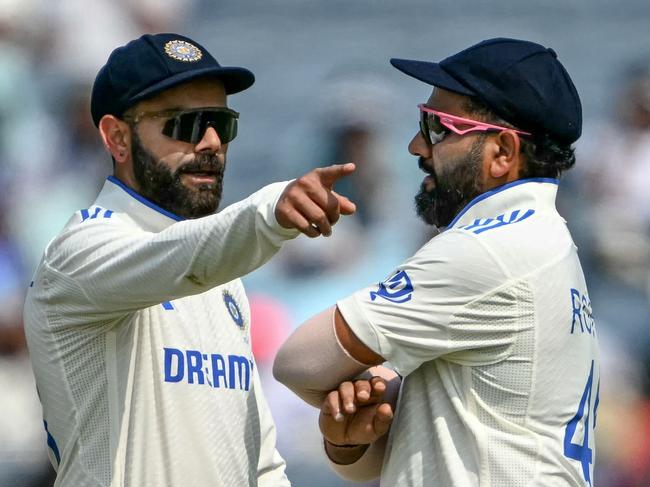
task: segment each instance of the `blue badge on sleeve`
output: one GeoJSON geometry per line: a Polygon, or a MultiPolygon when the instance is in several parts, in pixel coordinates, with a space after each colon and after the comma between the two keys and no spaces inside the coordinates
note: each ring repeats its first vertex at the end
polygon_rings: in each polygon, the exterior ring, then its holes
{"type": "Polygon", "coordinates": [[[384,282],[380,283],[377,291],[370,291],[370,297],[373,302],[378,296],[394,303],[403,303],[409,301],[411,298],[414,290],[410,279],[406,271],[399,271],[384,282]]]}

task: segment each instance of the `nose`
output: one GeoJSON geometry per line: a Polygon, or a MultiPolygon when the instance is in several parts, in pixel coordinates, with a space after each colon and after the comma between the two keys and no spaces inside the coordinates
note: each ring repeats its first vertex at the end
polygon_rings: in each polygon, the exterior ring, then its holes
{"type": "Polygon", "coordinates": [[[409,153],[415,156],[419,156],[429,159],[431,156],[432,145],[428,144],[425,140],[421,132],[418,131],[414,136],[408,145],[408,149],[409,153]]]}
{"type": "Polygon", "coordinates": [[[201,139],[196,145],[194,151],[197,152],[210,152],[214,153],[218,152],[222,144],[220,139],[216,131],[213,127],[208,127],[203,135],[201,139]]]}

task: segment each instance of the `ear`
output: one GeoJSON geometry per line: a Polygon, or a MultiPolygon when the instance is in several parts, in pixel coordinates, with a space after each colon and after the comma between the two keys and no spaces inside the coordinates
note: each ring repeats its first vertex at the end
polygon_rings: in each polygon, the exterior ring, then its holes
{"type": "Polygon", "coordinates": [[[99,131],[105,147],[111,154],[117,164],[124,163],[130,158],[131,144],[131,134],[129,125],[125,122],[112,115],[106,115],[100,120],[99,127],[99,131]]]}
{"type": "Polygon", "coordinates": [[[500,179],[504,178],[509,182],[518,179],[519,175],[521,158],[520,151],[520,140],[518,134],[511,130],[504,130],[497,135],[493,140],[494,144],[492,146],[493,151],[488,170],[489,176],[495,179],[500,179]]]}

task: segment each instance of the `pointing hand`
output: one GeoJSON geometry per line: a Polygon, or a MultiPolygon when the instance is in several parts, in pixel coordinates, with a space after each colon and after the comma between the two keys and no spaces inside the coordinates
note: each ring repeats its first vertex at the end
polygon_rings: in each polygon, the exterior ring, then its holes
{"type": "Polygon", "coordinates": [[[278,222],[283,228],[295,228],[311,238],[321,235],[330,236],[332,232],[332,227],[339,219],[341,214],[350,215],[356,211],[356,205],[344,196],[340,195],[333,190],[334,185],[338,180],[351,174],[355,171],[355,165],[351,163],[339,165],[332,165],[327,167],[314,169],[289,184],[280,197],[275,209],[275,215],[278,222]]]}

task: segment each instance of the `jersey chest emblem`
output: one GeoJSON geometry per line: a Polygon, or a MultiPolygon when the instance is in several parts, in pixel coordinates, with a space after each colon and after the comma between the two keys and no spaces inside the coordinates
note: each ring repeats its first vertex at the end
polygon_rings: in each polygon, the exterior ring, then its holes
{"type": "Polygon", "coordinates": [[[227,310],[234,322],[242,331],[246,331],[246,323],[243,315],[240,308],[235,299],[228,291],[223,291],[223,299],[227,310]]]}
{"type": "Polygon", "coordinates": [[[372,301],[379,297],[395,303],[401,303],[408,302],[412,297],[414,289],[408,274],[403,270],[399,271],[386,281],[379,283],[379,287],[377,291],[370,292],[370,296],[372,301]]]}

